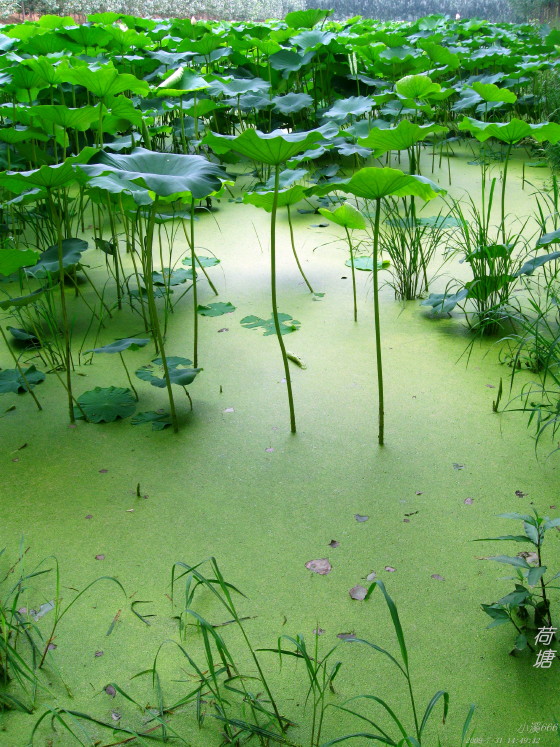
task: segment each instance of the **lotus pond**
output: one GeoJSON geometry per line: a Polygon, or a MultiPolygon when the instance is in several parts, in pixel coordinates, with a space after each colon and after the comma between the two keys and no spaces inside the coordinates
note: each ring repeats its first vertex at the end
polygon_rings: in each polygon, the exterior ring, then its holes
{"type": "Polygon", "coordinates": [[[328,11],[310,10],[261,24],[149,20],[107,13],[90,16],[84,24],[53,16],[1,28],[0,372],[2,455],[0,586],[0,745],[240,744],[325,746],[339,743],[400,745],[559,744],[560,668],[557,655],[559,539],[558,493],[560,197],[554,166],[560,139],[559,31],[431,16],[413,23],[333,22],[328,11]]]}

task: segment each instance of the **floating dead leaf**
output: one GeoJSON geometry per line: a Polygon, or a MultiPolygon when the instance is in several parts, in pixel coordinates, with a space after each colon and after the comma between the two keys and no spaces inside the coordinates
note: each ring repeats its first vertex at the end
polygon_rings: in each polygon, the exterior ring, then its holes
{"type": "Polygon", "coordinates": [[[14,462],[18,462],[21,460],[18,458],[14,458],[10,461],[14,462]]]}
{"type": "Polygon", "coordinates": [[[99,473],[103,474],[108,473],[108,469],[101,469],[100,468],[99,473]]]}
{"type": "Polygon", "coordinates": [[[342,640],[346,640],[347,641],[356,639],[356,637],[355,633],[351,632],[347,633],[338,633],[336,637],[342,640]]]}
{"type": "Polygon", "coordinates": [[[229,328],[222,328],[218,330],[218,333],[228,332],[229,330],[229,328]]]}
{"type": "Polygon", "coordinates": [[[329,574],[332,570],[332,566],[327,558],[317,559],[309,561],[304,566],[309,570],[320,575],[325,575],[329,574]]]}
{"type": "Polygon", "coordinates": [[[549,508],[551,509],[555,509],[558,507],[555,505],[550,505],[549,508]]]}
{"type": "Polygon", "coordinates": [[[371,573],[367,575],[366,580],[370,582],[374,581],[376,579],[377,575],[375,571],[372,571],[371,573]]]}
{"type": "Polygon", "coordinates": [[[491,384],[486,384],[485,386],[488,388],[496,388],[496,386],[491,384]]]}
{"type": "Polygon", "coordinates": [[[228,407],[223,410],[223,413],[233,413],[235,411],[233,407],[228,407]]]}
{"type": "Polygon", "coordinates": [[[524,559],[529,563],[534,563],[538,564],[538,557],[537,553],[533,552],[525,551],[523,551],[519,553],[518,552],[517,557],[525,558],[524,559]]]}
{"type": "Polygon", "coordinates": [[[388,572],[394,572],[397,570],[393,567],[389,566],[385,566],[384,570],[388,572]]]}
{"type": "Polygon", "coordinates": [[[57,649],[57,645],[56,644],[51,642],[48,646],[48,650],[53,650],[57,649]]]}
{"type": "Polygon", "coordinates": [[[102,651],[96,651],[94,655],[95,658],[98,658],[104,655],[104,652],[102,651]]]}
{"type": "Polygon", "coordinates": [[[439,574],[432,574],[431,577],[433,579],[441,581],[445,581],[445,578],[439,574]]]}
{"type": "Polygon", "coordinates": [[[472,497],[468,497],[464,499],[464,504],[468,505],[472,505],[474,500],[472,497]]]}
{"type": "Polygon", "coordinates": [[[116,695],[116,690],[114,686],[112,685],[107,685],[104,690],[110,697],[114,698],[116,695]]]}
{"type": "Polygon", "coordinates": [[[418,496],[423,494],[423,491],[417,491],[416,490],[415,495],[419,495],[418,496]]]}
{"type": "Polygon", "coordinates": [[[99,554],[95,556],[95,559],[100,561],[105,559],[105,555],[103,554],[99,554]]]}
{"type": "Polygon", "coordinates": [[[319,635],[323,635],[325,632],[325,630],[319,627],[313,630],[313,634],[318,636],[319,635]]]}
{"type": "Polygon", "coordinates": [[[355,514],[354,517],[357,522],[362,523],[368,521],[369,517],[370,516],[365,515],[355,514]]]}
{"type": "Polygon", "coordinates": [[[273,447],[269,447],[265,449],[265,452],[270,453],[274,452],[274,448],[273,447]]]}
{"type": "Polygon", "coordinates": [[[332,548],[336,548],[338,547],[340,543],[339,542],[335,540],[331,540],[328,544],[328,546],[332,548]]]}
{"type": "Polygon", "coordinates": [[[410,519],[406,518],[404,520],[403,518],[403,523],[410,523],[410,519]]]}
{"type": "Polygon", "coordinates": [[[352,599],[359,601],[363,601],[367,594],[367,589],[360,585],[358,585],[350,589],[349,594],[352,599]]]}
{"type": "Polygon", "coordinates": [[[30,610],[29,614],[33,617],[35,621],[39,620],[55,608],[55,601],[51,601],[46,603],[41,604],[39,610],[33,610],[35,609],[30,610]]]}
{"type": "Polygon", "coordinates": [[[85,516],[85,519],[92,519],[93,517],[93,515],[89,514],[85,516]]]}
{"type": "Polygon", "coordinates": [[[465,467],[465,465],[460,463],[453,463],[453,465],[452,465],[455,470],[463,470],[465,467]]]}
{"type": "Polygon", "coordinates": [[[121,715],[117,712],[114,711],[111,713],[111,717],[113,721],[118,721],[121,719],[121,715]]]}
{"type": "Polygon", "coordinates": [[[526,497],[528,494],[520,490],[516,490],[515,493],[516,496],[520,498],[526,497]]]}

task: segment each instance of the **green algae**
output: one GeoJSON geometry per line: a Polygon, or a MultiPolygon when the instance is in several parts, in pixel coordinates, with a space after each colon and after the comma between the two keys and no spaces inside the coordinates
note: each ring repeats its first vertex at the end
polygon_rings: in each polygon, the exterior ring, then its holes
{"type": "MultiPolygon", "coordinates": [[[[160,642],[178,636],[169,598],[171,564],[217,557],[226,578],[248,594],[241,606],[255,647],[273,647],[279,635],[301,633],[311,640],[318,625],[325,651],[347,631],[394,651],[397,643],[380,594],[363,603],[351,599],[348,591],[375,570],[397,603],[409,647],[414,681],[422,705],[439,688],[450,690],[451,709],[442,744],[455,747],[470,703],[476,703],[476,735],[490,740],[519,738],[523,724],[552,723],[558,711],[559,668],[536,669],[530,656],[509,657],[513,637],[507,626],[490,632],[479,603],[493,601],[510,590],[505,570],[477,557],[496,549],[471,543],[474,538],[503,534],[502,512],[532,509],[554,516],[558,490],[558,460],[537,460],[522,415],[492,413],[496,385],[507,372],[499,363],[492,339],[474,345],[468,367],[463,353],[471,339],[460,317],[434,320],[415,302],[395,304],[389,287],[382,290],[383,343],[386,374],[386,447],[377,447],[373,321],[369,275],[358,280],[359,323],[354,323],[344,237],[333,228],[317,229],[315,215],[293,216],[299,256],[314,288],[326,293],[320,300],[308,293],[291,255],[288,221],[282,216],[277,230],[283,256],[279,279],[279,308],[303,323],[290,338],[290,351],[306,360],[307,369],[291,368],[299,431],[290,435],[282,368],[275,340],[244,329],[239,320],[248,315],[269,318],[268,255],[255,236],[267,236],[267,217],[254,208],[221,202],[217,228],[211,218],[197,223],[197,242],[221,258],[220,297],[201,284],[199,302],[229,301],[237,308],[229,315],[200,319],[200,374],[190,388],[195,410],[179,402],[180,434],[131,427],[127,421],[101,426],[82,423],[68,428],[61,388],[51,374],[38,392],[45,410],[39,414],[28,396],[3,397],[2,405],[17,407],[2,418],[2,543],[15,552],[22,534],[35,561],[54,553],[59,558],[65,587],[81,588],[98,575],[117,576],[130,595],[127,603],[113,590],[94,587],[61,625],[53,655],[75,698],[69,701],[56,677],[51,678],[54,697],[41,696],[36,714],[54,703],[91,713],[110,722],[115,710],[127,726],[141,721],[119,694],[113,700],[102,688],[115,681],[143,703],[153,703],[148,681],[129,679],[151,665],[160,642]],[[304,566],[309,560],[328,557],[333,569],[326,577],[313,574],[304,566]],[[152,600],[140,609],[157,615],[147,627],[130,610],[130,601],[152,600]],[[111,636],[105,633],[118,614],[111,636]],[[355,513],[370,517],[357,523],[355,513]]],[[[409,715],[404,687],[382,657],[342,642],[335,703],[364,692],[379,695],[409,715]]],[[[302,670],[287,663],[281,673],[272,654],[261,654],[285,713],[304,725],[291,733],[296,742],[305,740],[305,684],[302,670]]],[[[127,386],[120,364],[105,356],[77,369],[75,394],[99,386],[127,386]]],[[[170,322],[167,347],[170,354],[190,356],[192,344],[187,305],[178,306],[170,322]]],[[[195,747],[220,743],[216,727],[208,718],[199,733],[192,714],[177,714],[170,721],[195,747]]],[[[1,714],[0,745],[26,745],[34,717],[1,714]]],[[[170,696],[185,689],[185,664],[168,645],[160,661],[163,681],[170,696]]],[[[453,194],[474,190],[480,172],[462,156],[453,161],[453,194]]],[[[102,342],[141,332],[138,321],[117,317],[102,342]]],[[[527,213],[527,192],[512,178],[507,192],[512,214],[527,213]]],[[[165,406],[160,391],[139,382],[141,411],[165,406]]],[[[356,728],[333,711],[327,720],[325,739],[356,728]]],[[[548,567],[559,567],[558,536],[553,532],[548,549],[548,567]]],[[[200,612],[221,623],[224,614],[203,596],[200,612]]],[[[249,664],[236,631],[225,629],[245,666],[249,664]]],[[[126,363],[143,365],[153,356],[146,350],[131,353],[126,363]]],[[[45,727],[35,744],[47,744],[52,735],[45,727]]],[[[538,744],[554,744],[556,736],[548,731],[538,744]]],[[[455,276],[465,269],[455,262],[446,271],[455,276]]],[[[70,743],[58,730],[53,745],[70,743]]],[[[76,318],[75,335],[88,324],[76,318]]]]}

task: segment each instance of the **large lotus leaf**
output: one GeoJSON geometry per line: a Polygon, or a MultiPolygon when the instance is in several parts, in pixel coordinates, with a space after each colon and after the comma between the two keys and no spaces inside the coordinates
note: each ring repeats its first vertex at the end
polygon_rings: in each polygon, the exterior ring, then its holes
{"type": "Polygon", "coordinates": [[[441,125],[433,124],[419,125],[403,118],[396,127],[382,129],[378,128],[372,129],[367,136],[358,139],[358,143],[363,146],[373,149],[375,158],[391,150],[402,150],[410,148],[416,143],[423,140],[430,135],[444,133],[448,131],[447,127],[441,125]]]}
{"type": "Polygon", "coordinates": [[[49,140],[49,136],[39,129],[30,127],[15,126],[13,127],[0,129],[0,140],[7,143],[12,144],[25,143],[34,140],[45,142],[49,140]]]}
{"type": "MultiPolygon", "coordinates": [[[[23,378],[17,369],[0,370],[0,394],[26,392],[28,390],[23,378]]],[[[22,371],[31,389],[36,385],[44,381],[46,377],[44,373],[38,371],[34,365],[33,365],[22,371]]]]}
{"type": "Polygon", "coordinates": [[[104,346],[87,351],[85,352],[104,353],[112,354],[115,353],[121,353],[128,349],[137,350],[147,345],[150,341],[149,339],[139,338],[122,338],[104,346]]]}
{"type": "Polygon", "coordinates": [[[98,98],[102,99],[128,91],[145,96],[149,93],[149,84],[130,74],[121,74],[110,64],[100,66],[95,69],[85,66],[74,68],[68,67],[60,70],[61,80],[77,85],[83,86],[98,98]]]}
{"type": "Polygon", "coordinates": [[[301,33],[296,36],[292,37],[292,43],[304,50],[312,49],[321,46],[327,46],[337,36],[333,33],[328,31],[323,31],[319,29],[312,29],[301,33]]]}
{"type": "Polygon", "coordinates": [[[515,103],[517,97],[515,93],[507,89],[503,89],[491,83],[483,83],[476,81],[471,84],[472,89],[486,102],[492,102],[515,103]]]}
{"type": "Polygon", "coordinates": [[[28,267],[35,264],[39,258],[39,254],[32,250],[24,250],[9,248],[0,248],[0,275],[8,276],[20,269],[24,267],[28,267]]]}
{"type": "Polygon", "coordinates": [[[111,39],[111,35],[106,30],[99,26],[92,26],[85,24],[64,29],[64,35],[85,49],[89,47],[105,47],[111,39]]]}
{"type": "Polygon", "coordinates": [[[303,109],[313,105],[313,100],[311,96],[307,94],[290,92],[292,93],[280,96],[275,96],[272,100],[272,102],[278,111],[285,115],[295,113],[303,109]]]}
{"type": "Polygon", "coordinates": [[[55,189],[69,185],[76,179],[73,168],[74,164],[85,164],[98,150],[94,148],[86,147],[76,156],[69,157],[62,163],[51,166],[45,165],[33,170],[20,172],[8,171],[0,173],[0,186],[4,187],[14,193],[19,194],[33,187],[43,187],[49,189],[55,189]]]}
{"type": "Polygon", "coordinates": [[[323,114],[325,118],[341,122],[350,115],[357,116],[367,113],[373,108],[374,104],[372,98],[361,96],[356,96],[343,99],[339,99],[328,111],[323,114]]]}
{"type": "Polygon", "coordinates": [[[368,158],[372,155],[372,150],[356,144],[348,142],[343,142],[339,144],[335,143],[334,147],[338,153],[342,156],[347,157],[357,155],[363,158],[368,158]]]}
{"type": "Polygon", "coordinates": [[[285,23],[290,27],[294,29],[306,28],[311,29],[319,22],[328,17],[332,12],[334,11],[316,8],[311,8],[309,9],[290,12],[285,17],[285,23]]]}
{"type": "MultiPolygon", "coordinates": [[[[32,267],[30,267],[26,270],[27,274],[37,278],[42,278],[46,277],[51,273],[59,273],[58,245],[53,245],[41,254],[38,262],[32,267]]],[[[63,267],[68,268],[73,267],[81,262],[81,255],[88,247],[88,242],[77,238],[70,238],[62,240],[63,267]]]]}
{"type": "Polygon", "coordinates": [[[224,99],[224,103],[232,107],[240,109],[244,111],[249,111],[253,109],[260,111],[272,106],[272,103],[267,96],[260,94],[249,93],[234,97],[224,99]]]}
{"type": "Polygon", "coordinates": [[[198,55],[207,56],[211,55],[215,51],[219,49],[224,43],[224,39],[208,31],[202,38],[197,40],[185,39],[181,42],[177,48],[178,52],[188,51],[197,53],[198,55]]]}
{"type": "Polygon", "coordinates": [[[94,106],[86,106],[79,108],[69,108],[63,105],[39,105],[30,109],[29,113],[32,118],[38,120],[38,123],[45,122],[65,128],[75,129],[81,131],[86,131],[91,128],[91,125],[99,120],[99,104],[94,106]]]}
{"type": "Polygon", "coordinates": [[[458,126],[460,130],[470,131],[479,141],[484,142],[492,137],[512,145],[519,142],[525,138],[530,137],[540,142],[547,141],[555,145],[560,139],[560,124],[547,122],[538,124],[531,124],[515,118],[505,123],[483,122],[466,116],[458,126]]]}
{"type": "MultiPolygon", "coordinates": [[[[307,193],[307,189],[300,185],[295,185],[278,191],[277,202],[277,207],[284,207],[293,205],[302,200],[307,193]]],[[[244,194],[243,201],[246,204],[250,204],[264,209],[268,212],[272,212],[274,197],[274,191],[262,192],[254,191],[256,192],[247,192],[244,194]]]]}
{"type": "Polygon", "coordinates": [[[222,94],[231,97],[236,97],[244,94],[266,92],[270,87],[270,83],[259,78],[223,78],[212,81],[211,92],[215,95],[222,94]]]}
{"type": "Polygon", "coordinates": [[[126,149],[132,149],[142,140],[142,136],[139,133],[133,132],[131,134],[120,137],[109,143],[104,143],[105,147],[113,151],[119,152],[126,149]]]}
{"type": "Polygon", "coordinates": [[[211,112],[221,108],[225,108],[225,104],[214,101],[210,99],[196,99],[188,102],[184,102],[182,109],[185,114],[194,118],[204,117],[211,112]]]}
{"type": "Polygon", "coordinates": [[[395,91],[401,96],[407,99],[422,99],[427,98],[441,91],[441,86],[433,81],[426,75],[420,74],[405,76],[395,83],[395,91]]]}
{"type": "Polygon", "coordinates": [[[296,72],[309,63],[315,54],[314,50],[303,55],[284,49],[274,54],[270,55],[269,59],[269,63],[272,68],[283,72],[283,77],[288,77],[291,72],[296,72]]]}
{"type": "Polygon", "coordinates": [[[403,46],[401,47],[395,47],[383,49],[379,54],[379,58],[385,62],[396,63],[409,61],[420,55],[420,51],[408,46],[403,46]]]}
{"type": "Polygon", "coordinates": [[[326,208],[319,208],[319,213],[329,220],[340,226],[350,229],[364,230],[366,227],[364,216],[355,208],[346,202],[341,205],[333,211],[326,208]]]}
{"type": "MultiPolygon", "coordinates": [[[[260,328],[264,329],[264,336],[276,334],[276,330],[273,317],[265,320],[254,315],[250,315],[240,320],[241,325],[249,329],[256,329],[260,328]]],[[[301,323],[290,315],[285,313],[279,312],[278,317],[281,336],[287,334],[297,331],[300,327],[301,323]]]]}
{"type": "Polygon", "coordinates": [[[80,407],[74,407],[74,414],[77,419],[85,419],[90,423],[113,422],[120,418],[124,419],[132,415],[136,408],[136,399],[130,389],[111,386],[107,388],[97,387],[80,395],[77,399],[80,407]]]}
{"type": "Polygon", "coordinates": [[[81,167],[84,172],[90,176],[97,176],[110,173],[116,174],[121,178],[137,183],[161,197],[190,193],[194,199],[203,198],[220,189],[227,176],[217,165],[212,163],[202,156],[164,153],[159,153],[137,147],[130,155],[110,154],[103,152],[99,154],[98,163],[81,167]]]}
{"type": "Polygon", "coordinates": [[[313,188],[313,192],[321,196],[333,191],[338,190],[351,193],[358,197],[371,200],[383,198],[389,196],[418,196],[425,200],[429,200],[446,193],[443,189],[427,178],[415,175],[408,175],[399,170],[388,168],[365,167],[356,172],[350,179],[338,182],[330,182],[326,185],[320,185],[313,188]]]}
{"type": "Polygon", "coordinates": [[[113,194],[124,194],[132,196],[136,205],[150,205],[153,201],[148,190],[126,179],[120,177],[118,173],[112,173],[93,178],[88,181],[90,187],[95,188],[109,192],[113,194]]]}
{"type": "Polygon", "coordinates": [[[460,67],[460,56],[449,49],[436,43],[426,40],[421,39],[418,43],[418,47],[424,50],[431,60],[435,63],[446,66],[452,70],[455,70],[460,67]]]}
{"type": "Polygon", "coordinates": [[[549,262],[560,258],[560,252],[557,251],[546,255],[539,256],[525,262],[522,266],[514,275],[516,277],[522,275],[530,275],[538,268],[549,262]]]}
{"type": "MultiPolygon", "coordinates": [[[[280,172],[279,177],[279,188],[282,189],[292,186],[296,182],[304,178],[308,175],[307,169],[286,169],[280,172]]],[[[274,190],[275,178],[273,174],[262,187],[258,186],[260,191],[274,190]]]]}
{"type": "Polygon", "coordinates": [[[304,132],[288,133],[281,130],[276,130],[266,134],[251,128],[244,130],[240,135],[234,136],[219,135],[212,132],[207,134],[202,143],[210,146],[216,153],[221,154],[233,151],[257,161],[272,165],[282,164],[292,157],[311,148],[318,143],[334,135],[337,129],[331,125],[304,132]]]}

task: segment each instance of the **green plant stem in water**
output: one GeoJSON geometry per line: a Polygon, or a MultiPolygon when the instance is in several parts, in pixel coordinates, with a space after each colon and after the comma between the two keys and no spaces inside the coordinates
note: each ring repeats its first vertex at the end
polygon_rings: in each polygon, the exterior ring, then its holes
{"type": "Polygon", "coordinates": [[[193,197],[191,197],[190,228],[190,241],[191,257],[192,279],[193,301],[194,333],[193,350],[193,362],[195,369],[198,365],[198,314],[197,310],[198,302],[198,298],[196,272],[196,262],[194,236],[195,202],[193,197]]]}
{"type": "Polygon", "coordinates": [[[168,366],[156,308],[153,287],[153,239],[156,213],[158,201],[156,197],[151,210],[146,234],[144,263],[145,265],[144,276],[152,334],[155,340],[156,347],[159,352],[162,362],[170,406],[170,410],[174,432],[178,433],[178,422],[177,418],[168,366]]]}
{"type": "Polygon", "coordinates": [[[51,189],[47,187],[47,195],[51,216],[56,228],[59,271],[59,281],[64,343],[64,359],[66,371],[66,388],[68,396],[68,403],[70,423],[75,424],[73,404],[71,374],[71,360],[70,337],[68,322],[68,318],[64,288],[64,279],[65,275],[63,263],[63,242],[61,221],[60,216],[54,205],[51,189]]]}
{"type": "Polygon", "coordinates": [[[354,321],[357,322],[357,305],[356,282],[355,273],[354,256],[353,247],[351,239],[350,234],[347,227],[345,225],[345,230],[349,248],[351,266],[352,280],[353,295],[354,313],[354,321]]]}
{"type": "Polygon", "coordinates": [[[378,422],[378,442],[380,446],[384,445],[384,402],[383,381],[382,362],[381,343],[380,320],[379,290],[378,275],[378,256],[379,242],[381,199],[377,197],[376,201],[374,225],[373,246],[373,278],[374,312],[375,337],[378,390],[379,409],[378,422]]]}
{"type": "Polygon", "coordinates": [[[275,171],[274,194],[271,215],[271,231],[270,238],[271,244],[270,248],[271,254],[271,286],[272,312],[275,329],[282,356],[287,387],[290,415],[290,425],[292,433],[296,433],[296,427],[295,412],[292,391],[290,372],[286,350],[282,337],[278,315],[277,303],[276,280],[276,223],[278,202],[279,180],[280,169],[276,164],[275,171]]]}
{"type": "Polygon", "coordinates": [[[306,276],[300,263],[295,246],[294,234],[293,229],[290,206],[288,204],[287,208],[288,222],[289,226],[291,243],[292,249],[298,268],[303,279],[311,293],[314,293],[313,289],[306,276]]]}

